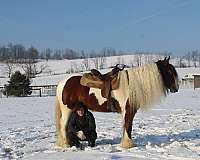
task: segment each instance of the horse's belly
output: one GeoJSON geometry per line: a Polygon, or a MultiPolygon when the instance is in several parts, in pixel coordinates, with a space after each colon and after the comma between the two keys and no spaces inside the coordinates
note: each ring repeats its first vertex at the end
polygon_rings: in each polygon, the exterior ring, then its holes
{"type": "Polygon", "coordinates": [[[94,88],[90,88],[89,93],[90,94],[94,94],[97,99],[99,104],[102,105],[106,100],[107,102],[107,99],[103,97],[102,98],[101,91],[102,90],[94,88]]]}

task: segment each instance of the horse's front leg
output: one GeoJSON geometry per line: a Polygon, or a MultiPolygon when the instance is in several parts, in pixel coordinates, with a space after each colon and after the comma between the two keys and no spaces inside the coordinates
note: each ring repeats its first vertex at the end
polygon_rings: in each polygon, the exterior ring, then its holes
{"type": "Polygon", "coordinates": [[[122,114],[123,114],[123,136],[121,142],[121,147],[126,148],[126,149],[131,148],[135,146],[132,141],[131,135],[132,129],[132,122],[135,115],[137,111],[136,109],[135,109],[127,102],[125,109],[122,114]]]}

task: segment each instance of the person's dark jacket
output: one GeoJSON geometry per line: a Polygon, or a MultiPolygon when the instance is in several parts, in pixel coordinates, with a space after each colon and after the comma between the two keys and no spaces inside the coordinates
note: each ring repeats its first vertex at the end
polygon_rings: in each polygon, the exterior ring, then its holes
{"type": "Polygon", "coordinates": [[[73,132],[71,133],[75,134],[79,131],[81,130],[86,136],[91,134],[92,132],[96,132],[96,126],[94,117],[92,113],[86,109],[85,108],[85,113],[83,117],[80,117],[76,112],[72,112],[72,114],[69,120],[68,127],[68,132],[73,132]]]}

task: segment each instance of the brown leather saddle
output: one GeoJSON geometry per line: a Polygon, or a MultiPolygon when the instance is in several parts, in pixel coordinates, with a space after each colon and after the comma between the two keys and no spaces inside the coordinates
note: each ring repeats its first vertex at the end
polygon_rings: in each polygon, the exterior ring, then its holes
{"type": "Polygon", "coordinates": [[[126,65],[121,65],[121,68],[119,64],[117,64],[111,71],[105,74],[101,74],[98,70],[94,69],[92,69],[90,73],[84,73],[80,81],[81,85],[86,86],[90,88],[96,88],[101,89],[101,93],[103,97],[108,99],[110,96],[110,91],[113,90],[117,89],[119,86],[119,78],[118,73],[124,69],[126,65]]]}

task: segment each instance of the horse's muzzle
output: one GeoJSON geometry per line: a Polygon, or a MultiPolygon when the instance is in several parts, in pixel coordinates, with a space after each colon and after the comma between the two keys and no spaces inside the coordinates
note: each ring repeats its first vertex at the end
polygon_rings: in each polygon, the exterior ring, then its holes
{"type": "Polygon", "coordinates": [[[179,87],[172,87],[171,89],[170,87],[170,92],[173,93],[179,92],[178,91],[179,87]]]}

